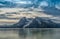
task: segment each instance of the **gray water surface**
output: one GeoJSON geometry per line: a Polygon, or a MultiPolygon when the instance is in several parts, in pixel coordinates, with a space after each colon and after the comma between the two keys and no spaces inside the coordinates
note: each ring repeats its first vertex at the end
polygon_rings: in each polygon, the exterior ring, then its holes
{"type": "Polygon", "coordinates": [[[39,28],[41,29],[37,28],[39,29],[31,29],[33,28],[29,29],[28,28],[26,29],[14,29],[10,28],[12,29],[7,28],[3,29],[5,28],[1,29],[0,30],[0,39],[60,39],[60,29],[51,29],[45,28],[46,29],[39,28]]]}

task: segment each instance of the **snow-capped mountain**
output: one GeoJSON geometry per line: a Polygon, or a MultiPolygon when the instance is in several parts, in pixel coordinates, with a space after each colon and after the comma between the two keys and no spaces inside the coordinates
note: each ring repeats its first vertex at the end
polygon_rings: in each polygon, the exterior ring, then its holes
{"type": "MultiPolygon", "coordinates": [[[[55,28],[55,27],[59,27],[59,26],[57,26],[57,24],[53,22],[50,19],[44,19],[44,18],[36,17],[36,18],[29,18],[29,19],[24,17],[19,22],[13,25],[13,27],[15,27],[15,28],[55,28]],[[29,20],[30,19],[30,20],[29,20]]],[[[12,27],[12,26],[11,27],[12,27]]]]}
{"type": "Polygon", "coordinates": [[[2,26],[0,26],[0,28],[60,28],[60,24],[55,23],[49,19],[40,18],[40,17],[33,18],[29,18],[29,19],[24,17],[22,18],[21,19],[18,23],[12,25],[6,26],[8,25],[2,26]]]}

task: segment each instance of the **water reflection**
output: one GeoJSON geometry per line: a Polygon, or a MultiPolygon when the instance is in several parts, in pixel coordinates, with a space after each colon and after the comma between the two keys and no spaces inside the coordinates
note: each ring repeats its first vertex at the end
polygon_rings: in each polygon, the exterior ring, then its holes
{"type": "Polygon", "coordinates": [[[60,30],[58,29],[47,29],[49,28],[45,29],[47,28],[44,29],[40,28],[42,29],[37,28],[39,29],[35,29],[29,28],[31,29],[26,28],[28,29],[0,29],[0,39],[60,39],[60,30]]]}

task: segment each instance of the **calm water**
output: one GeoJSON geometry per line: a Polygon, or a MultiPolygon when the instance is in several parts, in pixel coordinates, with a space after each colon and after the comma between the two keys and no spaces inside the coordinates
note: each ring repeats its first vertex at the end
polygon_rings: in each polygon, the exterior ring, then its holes
{"type": "Polygon", "coordinates": [[[0,39],[60,39],[60,29],[0,29],[0,39]]]}

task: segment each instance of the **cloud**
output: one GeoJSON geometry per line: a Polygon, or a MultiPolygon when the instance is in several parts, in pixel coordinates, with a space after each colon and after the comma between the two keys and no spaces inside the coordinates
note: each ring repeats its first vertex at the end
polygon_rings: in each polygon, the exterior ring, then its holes
{"type": "Polygon", "coordinates": [[[0,0],[0,7],[22,7],[23,9],[24,7],[33,7],[34,6],[34,7],[40,7],[41,6],[41,7],[47,7],[47,6],[50,7],[51,6],[51,7],[54,7],[54,4],[53,3],[57,2],[55,5],[55,8],[60,9],[60,3],[58,3],[58,0],[55,1],[54,0],[42,0],[42,1],[41,0],[3,0],[3,2],[1,2],[2,0],[0,0]],[[53,1],[53,2],[52,1],[53,1]],[[34,4],[33,4],[34,3],[34,4]],[[49,6],[48,5],[49,5],[49,6]]]}
{"type": "Polygon", "coordinates": [[[54,6],[58,9],[60,9],[60,3],[59,3],[54,6]]]}
{"type": "Polygon", "coordinates": [[[18,2],[15,3],[22,4],[31,4],[31,1],[20,1],[18,2]]]}
{"type": "Polygon", "coordinates": [[[40,6],[45,6],[43,7],[48,6],[48,3],[46,1],[42,1],[40,4],[40,6]]]}

